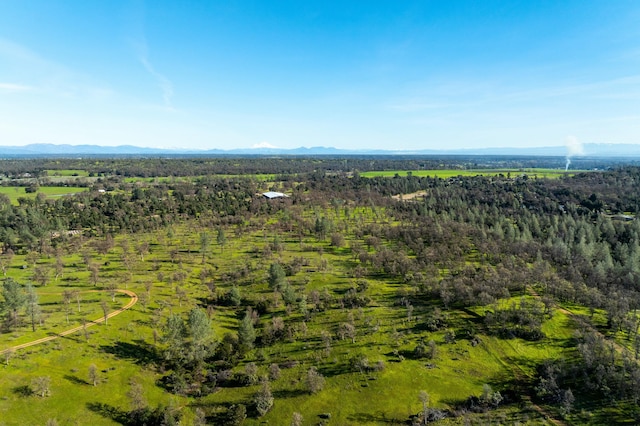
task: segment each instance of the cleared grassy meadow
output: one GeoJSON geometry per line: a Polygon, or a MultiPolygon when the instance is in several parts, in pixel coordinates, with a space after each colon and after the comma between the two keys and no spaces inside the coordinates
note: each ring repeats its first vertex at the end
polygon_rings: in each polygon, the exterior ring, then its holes
{"type": "Polygon", "coordinates": [[[17,205],[19,198],[31,199],[35,199],[38,193],[42,193],[48,198],[59,197],[67,195],[70,195],[81,192],[88,191],[88,188],[84,187],[53,186],[45,186],[39,187],[38,191],[34,193],[28,193],[25,191],[25,187],[8,187],[0,186],[0,194],[4,194],[8,197],[12,204],[17,205]]]}
{"type": "Polygon", "coordinates": [[[62,169],[58,170],[46,170],[47,176],[68,177],[88,177],[90,173],[85,170],[77,169],[62,169]]]}
{"type": "Polygon", "coordinates": [[[371,171],[361,172],[359,176],[366,177],[392,177],[396,175],[403,176],[407,176],[409,173],[414,176],[421,177],[438,177],[443,179],[461,176],[507,176],[516,177],[525,175],[530,178],[559,178],[565,176],[570,176],[583,171],[575,170],[571,170],[567,171],[558,169],[479,169],[475,170],[463,169],[448,169],[446,170],[415,170],[371,171]]]}

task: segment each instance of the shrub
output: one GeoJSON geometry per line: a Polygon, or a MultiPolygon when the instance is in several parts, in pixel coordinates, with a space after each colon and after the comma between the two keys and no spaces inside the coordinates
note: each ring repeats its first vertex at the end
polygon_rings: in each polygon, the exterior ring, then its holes
{"type": "Polygon", "coordinates": [[[268,381],[264,380],[263,379],[260,390],[254,395],[253,400],[257,412],[259,416],[265,415],[272,407],[274,402],[274,398],[271,392],[270,386],[268,381]]]}
{"type": "Polygon", "coordinates": [[[320,391],[324,388],[325,384],[325,378],[319,373],[315,367],[311,367],[307,372],[306,380],[306,384],[308,389],[310,393],[314,394],[320,391]]]}

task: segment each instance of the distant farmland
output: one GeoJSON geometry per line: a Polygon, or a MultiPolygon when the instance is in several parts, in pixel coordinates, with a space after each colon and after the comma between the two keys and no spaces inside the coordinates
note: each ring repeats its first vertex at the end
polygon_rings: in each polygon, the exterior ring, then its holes
{"type": "Polygon", "coordinates": [[[403,176],[407,176],[410,172],[413,176],[422,177],[433,177],[448,178],[460,176],[496,176],[501,175],[505,176],[510,175],[514,177],[522,175],[527,175],[528,177],[545,178],[558,178],[564,176],[570,176],[582,171],[575,170],[567,171],[556,169],[485,169],[469,170],[447,169],[441,170],[415,170],[411,171],[403,170],[379,171],[370,171],[359,173],[363,177],[392,177],[396,175],[403,176]]]}

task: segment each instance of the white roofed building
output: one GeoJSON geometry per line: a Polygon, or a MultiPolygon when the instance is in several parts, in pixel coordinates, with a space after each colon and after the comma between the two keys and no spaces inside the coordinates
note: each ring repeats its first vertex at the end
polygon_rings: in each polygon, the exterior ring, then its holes
{"type": "Polygon", "coordinates": [[[265,197],[269,199],[280,198],[286,198],[290,196],[280,192],[269,191],[262,194],[265,197]]]}

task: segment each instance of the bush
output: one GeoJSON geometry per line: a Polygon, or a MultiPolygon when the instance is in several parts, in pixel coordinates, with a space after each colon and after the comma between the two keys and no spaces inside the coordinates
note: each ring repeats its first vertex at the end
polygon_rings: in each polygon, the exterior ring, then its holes
{"type": "Polygon", "coordinates": [[[307,373],[306,380],[306,384],[308,389],[310,393],[314,394],[320,391],[324,388],[325,384],[325,378],[319,373],[315,367],[311,367],[307,373]]]}
{"type": "Polygon", "coordinates": [[[361,372],[362,373],[368,372],[370,369],[369,361],[367,357],[363,355],[357,355],[352,358],[351,357],[350,363],[352,370],[361,372]]]}
{"type": "Polygon", "coordinates": [[[225,424],[232,426],[238,426],[242,425],[247,416],[246,413],[246,406],[242,404],[235,405],[231,405],[227,412],[227,416],[225,424]]]}
{"type": "Polygon", "coordinates": [[[257,412],[260,417],[266,414],[272,407],[274,402],[274,398],[271,392],[270,386],[268,381],[264,380],[259,391],[254,395],[253,400],[257,412]]]}
{"type": "Polygon", "coordinates": [[[154,409],[147,407],[133,410],[129,412],[125,424],[129,426],[158,425],[167,425],[167,426],[180,424],[181,416],[180,412],[169,407],[159,406],[154,409]]]}

